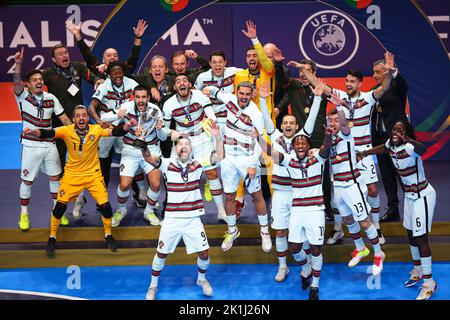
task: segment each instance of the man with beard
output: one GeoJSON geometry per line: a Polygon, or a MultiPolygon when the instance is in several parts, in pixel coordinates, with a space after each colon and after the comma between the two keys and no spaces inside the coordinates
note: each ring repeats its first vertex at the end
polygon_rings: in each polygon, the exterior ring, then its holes
{"type": "Polygon", "coordinates": [[[421,290],[416,300],[427,300],[434,294],[438,287],[432,276],[432,263],[431,250],[428,240],[428,234],[431,230],[434,211],[436,203],[436,192],[426,178],[421,157],[425,154],[427,147],[423,144],[408,136],[408,132],[412,132],[412,128],[408,128],[409,123],[400,121],[394,124],[390,137],[386,143],[369,150],[362,151],[358,156],[365,157],[369,155],[386,153],[390,156],[403,182],[403,189],[405,194],[404,205],[404,220],[403,224],[406,229],[410,243],[410,249],[414,266],[410,278],[404,283],[405,287],[412,287],[422,279],[424,280],[421,290]]]}
{"type": "Polygon", "coordinates": [[[121,118],[126,124],[132,119],[136,120],[137,126],[131,127],[129,131],[123,138],[124,146],[122,150],[122,154],[120,166],[120,183],[117,189],[117,194],[119,206],[117,211],[113,214],[112,226],[116,228],[127,213],[126,205],[129,195],[129,189],[132,183],[134,177],[139,168],[145,172],[149,185],[147,193],[147,203],[144,213],[144,217],[152,225],[159,225],[159,220],[154,212],[160,192],[160,183],[161,175],[160,171],[156,169],[145,161],[140,150],[133,146],[137,140],[143,140],[153,155],[158,156],[162,154],[159,146],[160,140],[166,140],[170,134],[173,139],[177,138],[176,132],[162,127],[164,124],[162,121],[162,113],[157,106],[149,102],[149,93],[146,87],[138,85],[134,89],[134,101],[130,101],[123,103],[117,112],[111,111],[102,115],[101,120],[107,122],[114,122],[121,118]],[[145,119],[153,116],[153,120],[145,119]],[[148,131],[152,125],[153,127],[152,131],[148,131]],[[145,132],[146,136],[140,136],[145,132]]]}
{"type": "MultiPolygon", "coordinates": [[[[78,47],[90,70],[98,76],[103,79],[107,78],[107,68],[110,62],[119,61],[119,56],[117,50],[113,48],[109,48],[104,51],[102,60],[102,64],[100,64],[96,57],[92,54],[91,49],[86,44],[81,35],[81,21],[79,25],[74,24],[72,21],[68,20],[66,23],[66,29],[74,35],[78,47]]],[[[138,20],[137,27],[133,27],[134,35],[135,35],[133,45],[130,54],[125,63],[125,72],[127,76],[130,76],[133,72],[137,64],[138,59],[144,33],[148,26],[145,20],[138,20]]]]}
{"type": "Polygon", "coordinates": [[[59,127],[53,130],[35,129],[25,128],[23,134],[42,139],[59,138],[63,139],[67,146],[68,150],[68,159],[63,177],[58,192],[58,197],[51,216],[50,235],[47,245],[47,252],[50,256],[54,254],[56,243],[56,237],[62,217],[66,210],[68,203],[74,201],[77,195],[83,190],[88,190],[92,197],[96,200],[100,207],[104,229],[105,242],[108,248],[113,252],[117,250],[117,245],[112,235],[112,228],[111,224],[112,216],[112,210],[108,198],[107,188],[102,177],[98,155],[98,145],[101,137],[117,136],[121,136],[125,135],[131,126],[137,124],[132,121],[128,124],[119,126],[112,129],[104,129],[98,125],[88,125],[89,119],[87,111],[84,106],[80,105],[75,107],[73,121],[74,125],[59,127]]]}
{"type": "MultiPolygon", "coordinates": [[[[281,166],[276,159],[274,164],[272,178],[272,186],[274,190],[272,198],[271,216],[272,220],[271,227],[276,230],[276,249],[279,262],[279,266],[278,271],[275,277],[276,281],[280,282],[284,281],[289,271],[286,262],[286,258],[288,247],[288,242],[287,238],[288,234],[289,221],[292,210],[293,188],[292,179],[292,175],[286,167],[281,166]]],[[[260,105],[264,120],[267,133],[270,137],[271,141],[271,150],[282,153],[286,156],[295,156],[293,139],[300,134],[308,137],[308,142],[313,131],[316,118],[320,108],[322,95],[324,86],[324,82],[318,82],[315,88],[311,88],[314,95],[314,100],[311,107],[311,114],[308,118],[303,128],[297,133],[299,127],[293,115],[284,115],[282,123],[281,132],[275,128],[270,118],[265,101],[270,94],[266,85],[261,86],[259,92],[261,104],[260,105]]],[[[307,282],[311,274],[311,268],[307,262],[307,258],[305,254],[298,260],[302,265],[302,282],[307,282]]],[[[309,242],[305,242],[301,248],[306,252],[310,252],[310,247],[309,242]]],[[[273,159],[275,154],[266,153],[271,155],[273,159]]],[[[300,254],[300,250],[297,250],[298,254],[296,257],[300,254]]],[[[322,178],[319,184],[321,186],[322,178]]],[[[326,163],[326,159],[322,162],[326,163]]]]}
{"type": "MultiPolygon", "coordinates": [[[[171,120],[174,119],[176,123],[176,131],[186,133],[189,137],[192,143],[193,158],[204,158],[212,154],[214,150],[212,140],[206,129],[211,122],[218,122],[211,103],[199,90],[191,89],[191,83],[187,75],[183,74],[179,74],[175,77],[174,88],[177,94],[168,99],[163,107],[164,119],[168,128],[171,120]]],[[[216,205],[218,212],[218,219],[225,220],[226,216],[222,194],[222,185],[219,178],[216,166],[210,166],[205,172],[210,187],[210,191],[216,205]]]]}
{"type": "Polygon", "coordinates": [[[168,255],[174,252],[179,242],[182,238],[188,254],[197,253],[198,274],[196,284],[202,288],[202,293],[206,296],[212,296],[213,290],[206,278],[206,273],[210,263],[210,259],[208,251],[209,247],[207,236],[200,218],[205,212],[200,190],[200,182],[203,172],[212,166],[216,166],[223,157],[223,145],[220,132],[216,124],[212,124],[208,132],[215,137],[216,145],[215,152],[204,157],[194,158],[193,145],[188,137],[180,137],[176,143],[176,157],[168,159],[152,155],[145,145],[142,148],[144,157],[147,162],[164,173],[167,189],[167,200],[165,208],[165,219],[160,231],[157,250],[152,263],[152,277],[146,297],[147,300],[155,300],[160,274],[164,267],[168,255]]]}
{"type": "MultiPolygon", "coordinates": [[[[55,206],[58,188],[60,183],[61,165],[57,149],[53,138],[37,138],[25,133],[21,135],[22,152],[21,157],[21,176],[20,195],[21,213],[19,223],[20,230],[25,231],[29,230],[29,216],[28,207],[31,196],[31,190],[33,182],[41,170],[49,176],[50,182],[50,192],[55,206]]],[[[42,72],[38,70],[31,71],[26,77],[27,89],[24,88],[21,78],[21,72],[23,60],[24,48],[15,54],[14,92],[22,118],[23,128],[32,130],[37,128],[52,129],[51,119],[53,114],[60,119],[60,121],[66,125],[71,124],[70,120],[64,112],[63,108],[58,100],[53,94],[43,91],[44,84],[42,72]]],[[[64,220],[63,226],[69,224],[67,217],[63,216],[64,220]]]]}
{"type": "Polygon", "coordinates": [[[221,164],[221,174],[225,195],[226,219],[228,230],[225,235],[221,248],[224,252],[230,249],[240,233],[236,225],[236,191],[242,180],[253,200],[259,223],[263,251],[270,252],[272,247],[266,204],[261,191],[261,179],[259,163],[259,157],[261,153],[261,149],[252,134],[255,128],[261,135],[264,129],[264,121],[261,112],[252,100],[254,86],[248,82],[241,82],[237,88],[237,95],[226,93],[213,86],[204,87],[203,92],[206,96],[222,101],[227,106],[227,123],[224,137],[225,157],[221,164]]]}

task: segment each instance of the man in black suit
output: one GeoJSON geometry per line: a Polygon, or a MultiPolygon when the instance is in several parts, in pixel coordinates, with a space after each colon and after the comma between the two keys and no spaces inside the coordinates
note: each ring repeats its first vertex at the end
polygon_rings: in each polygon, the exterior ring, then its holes
{"type": "MultiPolygon", "coordinates": [[[[379,99],[377,104],[372,113],[372,142],[374,146],[384,144],[387,140],[394,124],[399,121],[404,121],[409,122],[405,112],[405,108],[407,97],[408,86],[404,79],[397,70],[393,75],[391,85],[387,92],[379,99]]],[[[388,204],[388,209],[384,216],[380,219],[383,222],[399,221],[400,217],[399,212],[399,200],[397,194],[397,176],[395,168],[388,154],[384,155],[377,155],[377,159],[381,175],[382,182],[387,196],[388,204]]],[[[373,65],[373,76],[377,84],[375,88],[379,86],[384,80],[385,60],[376,60],[373,65]]],[[[414,133],[412,132],[407,134],[414,138],[414,133]]]]}

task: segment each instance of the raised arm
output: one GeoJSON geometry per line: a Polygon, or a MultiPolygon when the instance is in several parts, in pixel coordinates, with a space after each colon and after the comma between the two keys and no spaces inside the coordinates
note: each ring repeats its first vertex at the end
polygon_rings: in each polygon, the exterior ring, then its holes
{"type": "Polygon", "coordinates": [[[202,89],[202,93],[209,98],[212,97],[226,104],[227,103],[232,99],[234,95],[230,93],[227,93],[214,86],[208,86],[202,89]]]}
{"type": "Polygon", "coordinates": [[[370,149],[359,152],[356,153],[357,159],[358,161],[363,158],[370,155],[379,155],[387,153],[387,149],[385,145],[383,144],[378,146],[377,146],[370,149]]]}
{"type": "Polygon", "coordinates": [[[263,136],[260,135],[255,133],[255,135],[262,150],[264,152],[272,158],[276,164],[280,164],[283,162],[284,158],[284,154],[279,152],[276,150],[272,148],[272,146],[267,143],[263,136]]]}
{"type": "Polygon", "coordinates": [[[268,135],[271,135],[276,129],[269,114],[269,112],[267,104],[267,97],[274,93],[270,92],[269,91],[269,85],[267,82],[263,82],[265,83],[262,83],[259,90],[260,102],[260,109],[263,116],[265,128],[268,135]]]}
{"type": "MultiPolygon", "coordinates": [[[[314,74],[305,68],[305,64],[302,64],[295,61],[289,61],[287,65],[290,66],[297,68],[301,72],[302,72],[311,84],[311,85],[315,87],[317,85],[318,79],[314,74]]],[[[325,95],[330,96],[332,91],[332,89],[329,85],[325,84],[324,93],[325,95]]]]}
{"type": "Polygon", "coordinates": [[[72,124],[72,123],[69,117],[64,113],[65,114],[63,114],[58,117],[63,124],[64,125],[68,125],[72,124]]]}
{"type": "Polygon", "coordinates": [[[247,20],[246,23],[247,30],[241,30],[245,36],[251,40],[258,56],[261,66],[266,72],[271,73],[274,71],[274,65],[272,61],[268,58],[262,46],[257,37],[256,26],[253,21],[247,20]]]}
{"type": "Polygon", "coordinates": [[[23,60],[24,51],[24,47],[22,47],[21,51],[16,53],[14,56],[15,62],[15,69],[13,78],[14,80],[14,86],[13,88],[14,92],[17,96],[21,94],[23,92],[24,88],[21,78],[21,72],[23,60]]]}
{"type": "Polygon", "coordinates": [[[323,144],[320,149],[319,154],[322,158],[328,158],[332,145],[332,135],[333,131],[331,128],[327,127],[324,124],[325,135],[324,139],[323,144]]]}
{"type": "Polygon", "coordinates": [[[209,131],[212,136],[214,136],[216,144],[215,152],[211,155],[211,164],[214,165],[223,160],[224,156],[224,147],[220,129],[216,123],[213,123],[210,128],[209,131]]]}
{"type": "Polygon", "coordinates": [[[310,86],[311,89],[314,95],[314,98],[313,103],[311,107],[310,113],[306,121],[304,126],[303,131],[310,136],[312,135],[317,117],[318,114],[320,109],[322,99],[322,95],[324,91],[326,86],[324,82],[320,79],[318,79],[318,80],[315,87],[310,86]]]}
{"type": "Polygon", "coordinates": [[[98,99],[94,98],[92,98],[89,105],[88,109],[88,113],[89,115],[94,121],[105,129],[109,127],[109,124],[105,122],[102,121],[98,115],[97,111],[100,107],[100,102],[98,99]]]}

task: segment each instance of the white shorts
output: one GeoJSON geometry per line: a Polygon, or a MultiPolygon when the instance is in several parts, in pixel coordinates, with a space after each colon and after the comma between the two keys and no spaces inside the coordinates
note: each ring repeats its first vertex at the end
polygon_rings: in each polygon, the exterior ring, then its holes
{"type": "Polygon", "coordinates": [[[271,216],[272,218],[271,227],[276,230],[283,230],[288,229],[289,225],[289,220],[291,212],[292,204],[292,190],[277,190],[273,189],[272,200],[271,216]]]}
{"type": "Polygon", "coordinates": [[[119,154],[123,153],[122,152],[123,146],[123,138],[121,137],[112,136],[110,137],[101,137],[99,143],[99,158],[107,158],[109,154],[112,147],[114,146],[115,152],[119,154]]]}
{"type": "MultiPolygon", "coordinates": [[[[188,137],[191,141],[192,147],[192,158],[201,161],[206,158],[210,159],[209,158],[215,149],[213,143],[213,139],[204,133],[197,136],[188,137]]],[[[171,158],[177,157],[175,143],[172,148],[171,154],[171,158]]],[[[218,166],[211,166],[207,168],[210,170],[215,168],[218,166]]]]}
{"type": "Polygon", "coordinates": [[[292,207],[289,223],[289,228],[288,241],[294,243],[301,243],[308,241],[312,245],[323,245],[324,241],[325,227],[325,214],[324,210],[310,211],[305,211],[304,208],[298,207],[292,207]]]}
{"type": "Polygon", "coordinates": [[[204,227],[199,216],[198,217],[188,218],[182,218],[166,217],[162,226],[160,232],[157,250],[159,253],[166,254],[173,253],[182,238],[186,248],[187,254],[203,251],[209,249],[209,246],[204,227]]]}
{"type": "Polygon", "coordinates": [[[52,144],[47,147],[31,147],[23,145],[22,147],[21,164],[21,179],[27,181],[33,182],[40,172],[41,171],[49,176],[56,176],[62,173],[60,160],[58,152],[56,145],[52,144]]]}
{"type": "MultiPolygon", "coordinates": [[[[124,145],[121,158],[120,167],[120,176],[134,177],[144,171],[146,175],[155,168],[143,158],[141,151],[135,148],[128,145],[124,145]]],[[[154,149],[150,149],[152,155],[161,155],[156,153],[154,149]]]]}
{"type": "Polygon", "coordinates": [[[367,156],[369,157],[364,157],[362,160],[357,163],[357,167],[359,170],[361,174],[362,178],[362,182],[366,184],[366,185],[378,182],[378,179],[375,164],[373,160],[373,156],[367,156]]]}
{"type": "Polygon", "coordinates": [[[260,166],[256,164],[256,173],[255,178],[251,179],[246,179],[247,174],[247,170],[249,166],[248,162],[250,157],[240,157],[226,156],[221,162],[221,176],[223,189],[225,193],[232,193],[236,192],[240,182],[241,177],[244,181],[244,185],[247,189],[249,193],[255,193],[261,189],[261,185],[260,166]]]}
{"type": "Polygon", "coordinates": [[[433,216],[436,203],[436,193],[434,189],[430,186],[432,191],[425,196],[417,199],[413,199],[405,197],[404,202],[404,218],[403,225],[407,230],[411,230],[414,237],[420,236],[427,233],[431,232],[433,216]]]}
{"type": "Polygon", "coordinates": [[[338,210],[340,214],[343,218],[348,216],[353,215],[354,220],[359,222],[365,220],[368,216],[370,212],[371,208],[367,201],[368,192],[367,187],[365,183],[361,181],[355,184],[351,184],[347,186],[333,186],[334,190],[334,200],[338,210]]]}

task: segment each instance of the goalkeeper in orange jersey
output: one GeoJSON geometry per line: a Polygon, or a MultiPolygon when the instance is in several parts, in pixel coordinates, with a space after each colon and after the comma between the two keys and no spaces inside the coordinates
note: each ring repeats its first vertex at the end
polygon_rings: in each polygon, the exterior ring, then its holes
{"type": "Polygon", "coordinates": [[[100,125],[94,124],[88,124],[89,120],[86,108],[81,105],[77,105],[74,110],[73,125],[64,126],[51,130],[34,129],[36,130],[25,129],[23,133],[42,138],[58,138],[63,139],[67,146],[68,152],[68,160],[65,166],[65,171],[58,191],[57,202],[53,210],[51,217],[50,236],[47,245],[47,253],[53,256],[56,243],[56,235],[61,222],[61,218],[66,211],[68,202],[73,202],[82,190],[87,190],[97,202],[100,206],[104,228],[106,245],[113,252],[117,250],[117,245],[112,235],[112,209],[108,200],[108,195],[106,186],[101,172],[98,154],[98,144],[101,137],[117,136],[121,136],[125,135],[131,126],[136,125],[135,120],[131,121],[127,124],[113,128],[103,129],[100,125]]]}

